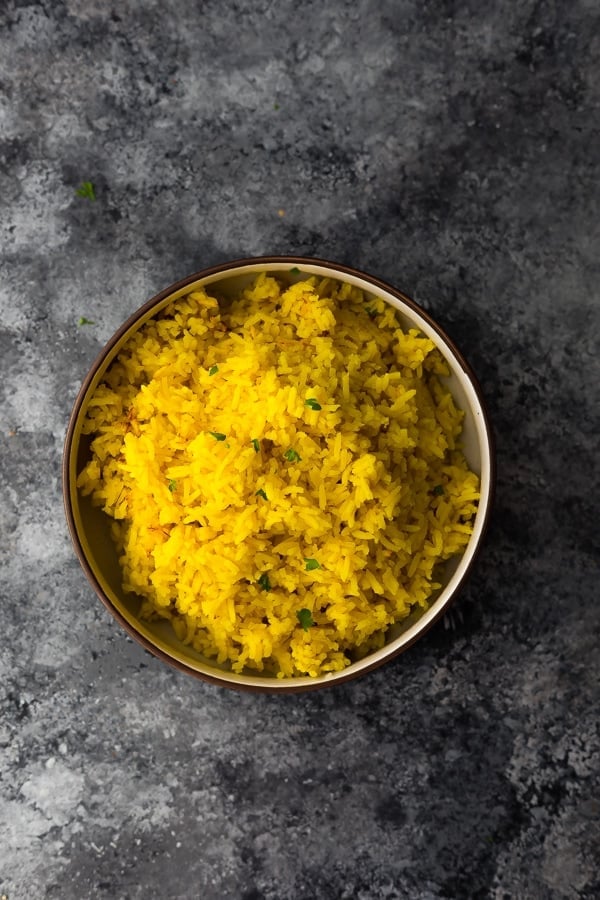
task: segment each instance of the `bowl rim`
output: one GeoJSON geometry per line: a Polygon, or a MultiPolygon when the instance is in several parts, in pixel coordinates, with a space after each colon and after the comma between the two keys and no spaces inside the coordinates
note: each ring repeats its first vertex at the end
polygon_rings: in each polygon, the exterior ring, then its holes
{"type": "Polygon", "coordinates": [[[425,309],[402,291],[375,276],[350,266],[316,257],[283,255],[240,258],[217,264],[190,274],[158,292],[133,312],[113,334],[95,357],[80,387],[73,405],[65,435],[62,464],[62,492],[66,521],[73,546],[85,575],[101,602],[126,632],[148,652],[177,670],[205,682],[232,690],[275,694],[314,691],[348,682],[367,674],[396,658],[411,647],[447,612],[466,582],[480,553],[490,522],[496,489],[496,447],[494,434],[482,389],[475,373],[453,340],[425,309]],[[223,273],[234,277],[236,269],[253,266],[259,269],[282,264],[288,266],[318,266],[365,281],[375,289],[389,293],[423,319],[450,349],[475,393],[480,410],[489,470],[489,487],[479,537],[464,571],[451,593],[437,612],[405,642],[357,670],[349,672],[344,670],[300,684],[294,684],[292,679],[265,678],[264,683],[232,681],[212,673],[198,670],[179,659],[168,654],[133,627],[107,596],[88,560],[79,535],[71,497],[71,463],[76,428],[84,401],[92,381],[115,346],[130,329],[162,301],[196,281],[223,273]]]}

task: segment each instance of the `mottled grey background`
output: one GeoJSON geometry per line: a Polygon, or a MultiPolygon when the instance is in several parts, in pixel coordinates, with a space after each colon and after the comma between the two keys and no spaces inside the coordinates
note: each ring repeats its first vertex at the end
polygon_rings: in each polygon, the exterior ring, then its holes
{"type": "Polygon", "coordinates": [[[1,455],[0,890],[12,900],[321,900],[404,900],[594,898],[600,896],[599,571],[599,168],[600,20],[597,0],[496,2],[437,0],[255,0],[195,2],[184,0],[0,0],[1,455]],[[127,639],[96,599],[75,560],[62,518],[60,463],[65,426],[78,386],[93,358],[121,321],[152,294],[193,270],[231,258],[276,252],[316,255],[358,266],[410,292],[448,329],[480,376],[498,437],[498,505],[486,548],[447,629],[441,623],[403,657],[357,682],[311,695],[284,697],[238,695],[196,682],[164,666],[127,639]],[[96,184],[96,203],[74,195],[83,179],[96,184]],[[97,324],[78,327],[81,315],[97,324]]]}

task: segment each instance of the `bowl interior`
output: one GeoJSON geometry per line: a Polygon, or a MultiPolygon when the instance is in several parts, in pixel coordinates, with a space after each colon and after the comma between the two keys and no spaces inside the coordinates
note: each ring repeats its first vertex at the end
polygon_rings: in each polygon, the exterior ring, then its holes
{"type": "Polygon", "coordinates": [[[97,593],[125,628],[148,648],[164,659],[193,673],[229,686],[276,690],[313,688],[323,684],[347,679],[379,664],[386,658],[412,643],[443,611],[466,574],[482,537],[490,502],[492,485],[490,436],[485,414],[470,372],[459,354],[435,324],[409,300],[360,275],[330,266],[307,261],[282,260],[274,262],[259,261],[236,265],[233,269],[218,271],[193,279],[155,302],[151,301],[129,320],[99,357],[76,404],[67,439],[65,481],[67,511],[76,550],[97,593]],[[481,498],[472,537],[463,555],[446,562],[441,579],[443,584],[427,610],[417,608],[404,620],[388,630],[384,647],[353,663],[341,672],[315,678],[277,678],[252,672],[239,675],[205,657],[179,640],[168,622],[146,622],[139,619],[140,598],[123,591],[117,552],[110,535],[110,520],[89,498],[81,496],[76,488],[76,478],[90,457],[90,436],[82,435],[81,430],[91,395],[125,342],[142,324],[174,300],[200,286],[209,287],[224,303],[253,281],[258,272],[266,270],[291,283],[315,274],[350,282],[370,295],[383,298],[398,310],[398,318],[403,328],[415,327],[432,338],[450,366],[451,374],[446,381],[456,403],[465,413],[462,439],[464,452],[470,466],[481,478],[481,498]],[[301,265],[301,272],[289,270],[301,265]]]}

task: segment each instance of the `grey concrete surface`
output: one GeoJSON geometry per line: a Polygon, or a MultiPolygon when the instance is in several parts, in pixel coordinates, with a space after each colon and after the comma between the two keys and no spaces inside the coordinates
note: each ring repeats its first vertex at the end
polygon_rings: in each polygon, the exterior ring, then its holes
{"type": "Polygon", "coordinates": [[[405,0],[240,0],[233,2],[177,0],[3,0],[0,4],[0,597],[0,893],[12,900],[195,900],[407,900],[593,898],[600,896],[599,566],[599,168],[600,20],[597,2],[405,0]],[[60,481],[62,443],[70,408],[89,363],[119,324],[151,295],[183,275],[227,258],[295,252],[353,264],[411,293],[448,329],[480,376],[496,431],[499,472],[496,512],[484,552],[449,622],[438,626],[401,658],[356,682],[310,696],[240,696],[189,679],[155,660],[125,636],[95,598],[73,554],[63,518],[60,481]],[[95,202],[75,195],[85,179],[95,184],[95,202]]]}

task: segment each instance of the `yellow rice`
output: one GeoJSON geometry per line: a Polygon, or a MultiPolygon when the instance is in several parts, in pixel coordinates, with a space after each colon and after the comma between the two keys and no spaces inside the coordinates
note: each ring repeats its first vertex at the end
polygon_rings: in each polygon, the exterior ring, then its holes
{"type": "Polygon", "coordinates": [[[144,325],[124,346],[91,400],[84,430],[93,435],[92,457],[78,478],[78,487],[111,516],[126,590],[142,597],[141,617],[167,617],[181,640],[235,670],[267,671],[280,677],[322,674],[339,670],[383,642],[386,628],[406,617],[415,605],[426,607],[437,587],[436,566],[466,548],[479,498],[479,479],[469,470],[459,445],[463,415],[439,377],[448,374],[446,363],[432,341],[415,330],[402,332],[393,309],[381,299],[366,301],[359,289],[330,280],[313,278],[288,286],[263,273],[231,303],[221,303],[203,290],[194,290],[144,325]]]}

